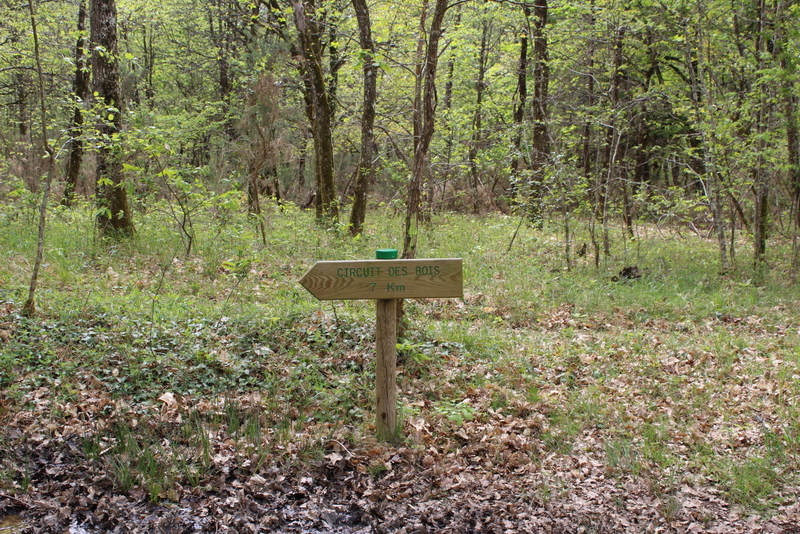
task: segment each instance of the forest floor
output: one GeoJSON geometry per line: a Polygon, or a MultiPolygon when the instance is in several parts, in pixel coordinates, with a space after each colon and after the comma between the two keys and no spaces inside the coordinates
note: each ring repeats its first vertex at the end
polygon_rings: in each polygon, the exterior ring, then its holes
{"type": "MultiPolygon", "coordinates": [[[[0,516],[20,512],[31,532],[95,532],[289,532],[306,533],[540,532],[565,533],[678,532],[794,534],[800,532],[800,488],[788,483],[769,496],[773,505],[766,514],[735,504],[716,482],[676,460],[661,470],[649,465],[639,444],[609,446],[600,423],[581,426],[566,442],[550,429],[556,406],[543,398],[553,398],[560,381],[553,375],[554,390],[535,402],[512,396],[488,380],[482,386],[465,389],[461,407],[433,410],[430,399],[410,403],[421,409],[405,418],[402,444],[382,444],[348,426],[338,427],[332,422],[301,422],[302,415],[287,408],[288,421],[282,435],[263,429],[263,445],[254,445],[246,431],[247,417],[266,405],[261,393],[227,394],[215,399],[162,393],[157,402],[131,407],[129,399],[112,397],[99,379],[86,370],[85,381],[66,397],[57,384],[43,385],[12,401],[3,395],[0,465],[7,480],[16,481],[13,488],[0,490],[0,516]],[[166,457],[179,458],[181,444],[206,460],[202,474],[191,475],[192,465],[169,466],[166,457]],[[126,482],[118,461],[135,463],[140,478],[126,482]],[[201,439],[187,435],[186,424],[194,420],[205,427],[201,439]],[[142,449],[118,449],[123,434],[134,436],[142,449]],[[151,449],[153,469],[143,464],[144,447],[151,449]]],[[[718,438],[728,447],[745,451],[764,437],[740,428],[736,437],[718,438]]],[[[401,397],[425,399],[423,381],[408,377],[401,379],[401,397]]],[[[560,329],[573,320],[561,309],[538,327],[560,329]]],[[[743,404],[770,391],[767,383],[750,392],[741,391],[743,404]]],[[[16,329],[7,304],[3,320],[4,328],[16,329]]],[[[627,402],[625,384],[618,383],[619,403],[627,402]]],[[[663,337],[665,325],[654,325],[650,335],[663,337]]],[[[591,330],[578,324],[577,335],[585,335],[591,330]]],[[[707,432],[724,432],[716,422],[707,432]]],[[[750,418],[768,415],[762,408],[750,418]]],[[[454,373],[445,363],[439,372],[454,373]]],[[[694,438],[686,435],[676,441],[691,442],[694,438]]],[[[490,376],[492,370],[472,369],[490,376]]]]}
{"type": "MultiPolygon", "coordinates": [[[[429,257],[463,257],[467,272],[464,299],[407,301],[408,330],[398,344],[398,400],[402,438],[394,444],[374,439],[374,309],[369,302],[316,303],[296,282],[316,259],[366,257],[375,246],[326,234],[303,237],[292,229],[308,223],[288,216],[274,227],[271,246],[242,250],[239,235],[188,258],[146,251],[148,226],[140,224],[140,241],[111,255],[103,244],[82,244],[69,224],[44,274],[39,315],[29,319],[20,314],[28,263],[12,242],[22,232],[0,226],[0,238],[11,250],[0,270],[0,516],[20,515],[26,532],[173,532],[420,533],[424,532],[677,533],[800,533],[800,292],[778,262],[756,285],[745,270],[723,277],[681,238],[669,243],[660,235],[638,243],[651,251],[639,258],[640,278],[612,280],[629,258],[600,271],[586,262],[568,271],[558,268],[559,241],[523,227],[515,251],[480,245],[510,234],[517,224],[511,219],[444,219],[432,227],[431,242],[448,243],[452,250],[430,246],[429,257]]],[[[363,238],[382,244],[386,236],[363,238]]]]}
{"type": "MultiPolygon", "coordinates": [[[[516,418],[492,413],[464,424],[455,435],[443,440],[430,439],[430,426],[420,419],[409,422],[409,429],[426,444],[414,448],[366,442],[345,445],[334,438],[325,443],[323,460],[285,459],[302,453],[289,450],[283,460],[253,469],[254,458],[243,460],[224,431],[211,437],[213,474],[194,487],[176,483],[155,503],[144,487],[119,492],[113,476],[97,461],[87,460],[80,436],[88,431],[79,417],[51,419],[43,413],[20,412],[5,420],[2,456],[7,470],[15,459],[28,478],[26,491],[0,494],[0,514],[22,513],[28,532],[283,532],[311,533],[538,532],[566,533],[677,532],[731,533],[740,532],[794,534],[800,532],[800,507],[797,488],[785,488],[786,501],[767,517],[732,506],[716,487],[683,483],[665,497],[657,479],[610,474],[606,456],[590,431],[580,438],[572,454],[549,454],[532,464],[525,451],[537,442],[542,420],[522,406],[516,418]],[[30,424],[42,424],[42,432],[30,433],[30,424]]],[[[98,392],[89,390],[72,406],[62,405],[59,409],[76,414],[97,410],[104,402],[98,392]]],[[[176,413],[167,410],[147,424],[168,426],[181,424],[176,413]]]]}

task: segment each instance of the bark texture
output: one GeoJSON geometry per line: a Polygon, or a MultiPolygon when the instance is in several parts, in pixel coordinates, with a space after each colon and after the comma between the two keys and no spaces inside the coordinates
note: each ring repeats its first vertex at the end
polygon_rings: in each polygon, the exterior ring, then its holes
{"type": "Polygon", "coordinates": [[[352,0],[358,23],[363,65],[363,107],[361,125],[361,144],[360,157],[350,217],[350,233],[354,236],[362,232],[366,214],[367,195],[369,186],[374,179],[374,130],[377,70],[374,60],[374,45],[371,34],[371,26],[369,12],[366,0],[352,0]]]}
{"type": "Polygon", "coordinates": [[[448,5],[447,0],[437,0],[435,6],[430,28],[420,77],[422,84],[422,97],[418,122],[415,121],[415,144],[411,175],[407,197],[407,205],[404,229],[403,258],[414,258],[416,253],[417,232],[420,216],[420,193],[427,156],[435,126],[436,91],[435,83],[438,60],[438,52],[440,40],[443,32],[443,21],[448,5]]]}
{"type": "Polygon", "coordinates": [[[312,129],[315,151],[316,198],[315,203],[317,221],[326,220],[331,223],[338,222],[338,204],[335,190],[334,167],[334,155],[332,137],[332,124],[333,116],[332,105],[326,82],[326,74],[323,68],[323,62],[325,26],[319,15],[315,0],[293,0],[292,5],[295,23],[298,33],[299,47],[297,59],[305,79],[305,90],[311,116],[312,129]]]}
{"type": "Polygon", "coordinates": [[[77,28],[79,36],[76,44],[75,63],[75,77],[73,83],[73,96],[75,100],[69,146],[69,157],[65,179],[65,189],[62,204],[69,207],[74,199],[84,153],[84,146],[81,138],[83,131],[83,115],[84,105],[89,95],[90,76],[89,59],[86,54],[88,47],[86,36],[86,20],[87,16],[86,1],[82,0],[79,4],[77,28]]]}
{"type": "Polygon", "coordinates": [[[102,234],[117,237],[130,236],[135,232],[126,190],[123,182],[122,163],[119,156],[116,136],[121,128],[121,103],[117,49],[117,13],[115,0],[91,0],[90,15],[93,52],[92,60],[93,88],[98,104],[103,105],[103,120],[99,128],[104,143],[97,153],[97,196],[100,209],[97,222],[102,234]]]}

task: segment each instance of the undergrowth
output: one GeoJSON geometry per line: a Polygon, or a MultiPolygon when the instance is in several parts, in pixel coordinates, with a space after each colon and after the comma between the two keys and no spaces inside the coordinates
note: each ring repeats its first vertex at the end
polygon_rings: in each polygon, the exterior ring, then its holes
{"type": "MultiPolygon", "coordinates": [[[[462,257],[464,264],[464,299],[408,301],[406,336],[398,342],[400,400],[406,447],[463,448],[472,429],[503,418],[543,417],[527,460],[544,470],[553,461],[591,452],[603,461],[608,478],[649,482],[667,518],[680,513],[674,491],[684,484],[713,485],[735,504],[764,512],[782,503],[800,465],[800,351],[797,309],[800,291],[787,274],[788,243],[770,242],[771,262],[757,285],[749,266],[720,277],[713,242],[643,225],[636,240],[615,237],[613,253],[596,268],[591,257],[575,257],[567,266],[563,240],[554,230],[522,227],[511,250],[506,251],[518,221],[504,216],[471,217],[441,214],[421,233],[418,257],[462,257]],[[618,280],[621,269],[636,265],[640,278],[618,280]]],[[[161,210],[151,210],[138,221],[136,238],[108,243],[96,237],[89,208],[52,211],[36,318],[20,315],[35,242],[30,216],[0,206],[0,416],[9,421],[26,410],[43,419],[84,424],[83,455],[99,469],[110,471],[120,492],[140,488],[151,500],[174,499],[175,486],[209,484],[226,469],[250,478],[269,462],[315,462],[326,456],[332,439],[353,450],[374,432],[374,307],[370,301],[317,302],[296,282],[316,260],[372,259],[377,248],[400,247],[400,219],[375,211],[364,234],[353,240],[344,231],[316,228],[309,214],[289,207],[267,213],[267,246],[262,245],[254,224],[243,217],[196,219],[196,241],[191,255],[161,210]]],[[[21,489],[25,481],[12,467],[0,465],[0,488],[21,489]]],[[[538,489],[537,498],[550,499],[564,490],[562,482],[538,489]]],[[[589,237],[576,228],[574,250],[589,237]]],[[[378,462],[369,468],[378,476],[386,468],[378,462]]]]}

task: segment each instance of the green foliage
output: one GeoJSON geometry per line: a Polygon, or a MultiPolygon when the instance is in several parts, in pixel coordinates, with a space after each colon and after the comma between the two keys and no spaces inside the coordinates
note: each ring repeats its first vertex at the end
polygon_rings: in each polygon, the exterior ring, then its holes
{"type": "Polygon", "coordinates": [[[438,413],[457,426],[461,426],[467,421],[472,420],[475,414],[475,409],[465,399],[457,402],[446,400],[440,402],[435,406],[434,411],[438,413]]]}
{"type": "MultiPolygon", "coordinates": [[[[712,1],[692,4],[647,2],[551,5],[539,39],[534,19],[516,4],[468,3],[455,5],[446,13],[447,40],[437,69],[437,129],[432,142],[423,204],[435,212],[540,209],[549,225],[564,217],[565,231],[576,218],[597,216],[606,232],[608,219],[630,218],[634,235],[654,222],[660,230],[675,224],[704,235],[717,217],[731,231],[749,230],[755,213],[754,181],[769,183],[772,236],[791,232],[792,179],[786,140],[794,118],[785,106],[798,83],[798,30],[791,23],[796,7],[777,9],[712,1]],[[549,151],[543,169],[534,168],[532,109],[537,94],[543,97],[549,151]],[[527,39],[528,91],[523,123],[514,123],[520,90],[517,86],[523,38],[527,39]],[[726,211],[714,214],[714,186],[718,186],[726,211]],[[544,64],[534,67],[533,58],[546,45],[544,64]],[[759,16],[771,35],[759,35],[759,16]],[[483,53],[483,84],[476,83],[483,53]]],[[[81,139],[89,151],[109,145],[126,166],[125,183],[139,210],[159,210],[172,219],[185,255],[199,245],[195,227],[206,203],[216,206],[217,216],[231,220],[234,205],[252,174],[283,200],[305,205],[314,185],[302,75],[289,54],[296,40],[291,3],[257,4],[246,10],[230,4],[119,0],[119,57],[123,103],[119,111],[96,102],[79,102],[85,119],[81,139]],[[98,137],[95,127],[121,110],[125,129],[107,140],[98,137]]],[[[371,5],[372,34],[378,48],[373,60],[379,65],[375,204],[388,203],[402,212],[413,153],[413,121],[419,44],[424,41],[422,3],[371,5]]],[[[12,88],[2,97],[10,116],[0,135],[0,198],[23,196],[34,202],[44,163],[30,142],[39,127],[30,120],[35,104],[28,14],[22,4],[1,7],[7,38],[0,47],[0,86],[12,88]]],[[[346,199],[359,157],[351,148],[359,145],[363,57],[350,4],[326,6],[325,74],[336,106],[335,136],[338,194],[346,199]]],[[[70,144],[75,60],[77,5],[43,1],[38,8],[51,130],[59,133],[57,164],[64,165],[70,144]]],[[[85,161],[84,181],[93,176],[85,161]]]]}

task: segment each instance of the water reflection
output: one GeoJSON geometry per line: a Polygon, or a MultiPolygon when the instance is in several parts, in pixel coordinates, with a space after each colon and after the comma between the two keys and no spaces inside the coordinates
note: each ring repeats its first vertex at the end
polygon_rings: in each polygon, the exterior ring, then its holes
{"type": "MultiPolygon", "coordinates": [[[[19,516],[13,515],[0,518],[0,534],[21,534],[26,526],[22,519],[19,516]]],[[[90,534],[86,530],[79,526],[73,523],[66,532],[70,534],[90,534]]]]}
{"type": "Polygon", "coordinates": [[[24,525],[21,518],[18,516],[9,516],[0,519],[0,534],[20,534],[23,530],[24,525]]]}

